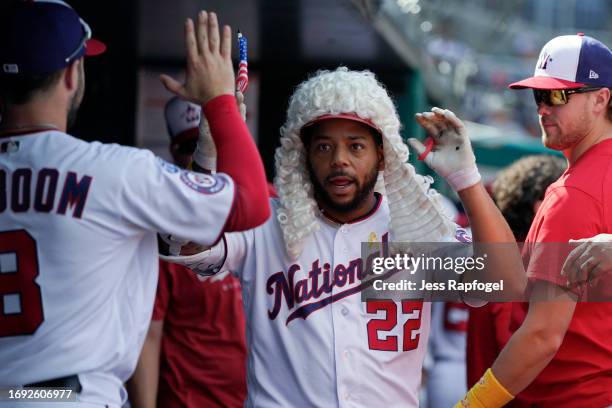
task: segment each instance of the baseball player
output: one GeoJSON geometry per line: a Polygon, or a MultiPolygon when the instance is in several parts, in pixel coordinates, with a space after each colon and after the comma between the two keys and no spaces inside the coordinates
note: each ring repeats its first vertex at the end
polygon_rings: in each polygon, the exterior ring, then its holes
{"type": "MultiPolygon", "coordinates": [[[[612,82],[612,52],[603,43],[589,36],[579,34],[555,37],[542,47],[533,77],[511,84],[510,89],[530,88],[533,92],[542,128],[542,140],[545,146],[563,152],[568,162],[568,170],[548,188],[526,238],[526,244],[540,244],[526,246],[527,275],[530,279],[530,301],[525,319],[483,377],[456,406],[475,406],[498,407],[508,402],[517,394],[532,407],[607,407],[612,405],[612,326],[610,322],[612,302],[577,302],[588,298],[588,289],[567,285],[567,277],[561,275],[561,259],[553,257],[561,251],[553,243],[566,243],[571,239],[578,239],[612,231],[612,190],[608,187],[612,174],[612,117],[610,105],[612,82]]],[[[521,303],[512,306],[522,308],[521,303]]]]}
{"type": "MultiPolygon", "coordinates": [[[[233,94],[234,76],[231,59],[231,30],[226,26],[220,36],[215,13],[200,12],[196,29],[192,20],[186,20],[187,68],[186,81],[183,85],[168,77],[162,78],[167,87],[182,97],[202,106],[213,133],[219,159],[217,176],[207,176],[185,171],[144,151],[124,146],[82,142],[66,133],[69,118],[73,117],[84,95],[84,55],[103,52],[104,44],[91,39],[91,30],[72,8],[59,0],[18,2],[0,22],[0,96],[4,112],[0,137],[0,362],[0,389],[26,386],[70,388],[76,394],[78,403],[66,403],[72,407],[119,407],[127,399],[122,385],[134,369],[150,319],[157,280],[158,265],[156,231],[175,234],[205,245],[214,244],[222,233],[253,228],[269,218],[265,176],[258,152],[238,111],[233,94]]],[[[0,401],[0,405],[17,406],[21,401],[0,401]]]]}
{"type": "MultiPolygon", "coordinates": [[[[127,386],[132,408],[160,407],[241,407],[246,397],[246,352],[244,315],[239,280],[227,271],[208,277],[193,274],[183,266],[160,261],[160,273],[152,319],[137,367],[127,386]]],[[[175,164],[185,167],[189,164],[198,139],[201,111],[198,105],[174,97],[167,102],[165,108],[165,118],[170,138],[170,150],[175,164]]],[[[211,171],[216,168],[215,153],[208,158],[207,166],[211,171]]],[[[202,123],[201,128],[208,129],[207,123],[202,123]]]]}
{"type": "MultiPolygon", "coordinates": [[[[280,198],[271,200],[274,216],[262,226],[244,233],[226,234],[222,242],[206,251],[187,257],[169,256],[165,259],[184,264],[203,274],[228,269],[235,272],[241,280],[247,324],[247,406],[287,407],[292,406],[330,407],[369,406],[418,407],[418,390],[429,329],[430,303],[379,299],[362,302],[360,296],[363,269],[360,242],[421,241],[453,241],[462,233],[442,212],[438,194],[428,188],[428,180],[418,175],[407,161],[408,151],[399,134],[400,123],[392,101],[383,87],[369,71],[357,72],[341,67],[333,71],[321,71],[298,87],[290,101],[286,122],[281,130],[281,145],[276,152],[276,188],[280,198]]],[[[488,216],[487,229],[482,216],[473,218],[477,240],[509,242],[512,235],[483,188],[464,131],[450,144],[440,143],[435,155],[453,166],[439,166],[460,193],[469,212],[476,210],[488,216]]],[[[423,115],[421,122],[431,127],[441,119],[437,116],[449,117],[454,126],[464,129],[451,112],[437,110],[423,115]]],[[[508,278],[509,285],[520,285],[520,279],[508,278]]]]}

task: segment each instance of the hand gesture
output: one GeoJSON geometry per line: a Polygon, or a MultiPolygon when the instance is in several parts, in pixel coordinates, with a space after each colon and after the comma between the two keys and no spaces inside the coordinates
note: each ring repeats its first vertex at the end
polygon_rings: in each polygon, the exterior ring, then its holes
{"type": "Polygon", "coordinates": [[[196,29],[192,20],[188,18],[185,24],[186,60],[186,77],[184,85],[167,75],[162,75],[160,79],[166,88],[171,92],[186,100],[203,105],[211,99],[224,94],[234,95],[234,72],[231,59],[231,30],[229,26],[225,25],[220,39],[217,15],[212,12],[201,11],[198,16],[197,27],[196,29]]]}
{"type": "Polygon", "coordinates": [[[566,276],[568,285],[590,282],[594,283],[603,273],[612,272],[612,234],[601,234],[588,238],[568,241],[571,243],[581,243],[571,251],[562,268],[561,275],[566,276]]]}
{"type": "Polygon", "coordinates": [[[435,107],[430,112],[416,113],[416,120],[426,131],[430,138],[426,146],[415,138],[408,139],[408,143],[420,155],[419,159],[423,161],[437,173],[446,179],[455,191],[460,191],[475,184],[481,179],[475,164],[475,157],[464,124],[453,112],[435,107]]]}

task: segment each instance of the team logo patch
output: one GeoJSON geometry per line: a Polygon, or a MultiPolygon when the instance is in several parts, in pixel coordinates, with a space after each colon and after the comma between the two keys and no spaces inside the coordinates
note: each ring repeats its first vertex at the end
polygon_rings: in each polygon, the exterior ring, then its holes
{"type": "Polygon", "coordinates": [[[180,178],[187,186],[196,191],[205,194],[215,194],[222,190],[226,186],[226,181],[222,177],[199,173],[196,173],[188,171],[182,171],[180,178]]]}
{"type": "Polygon", "coordinates": [[[470,243],[472,242],[472,238],[470,234],[465,229],[461,228],[457,228],[456,230],[455,239],[460,242],[466,243],[470,243]]]}
{"type": "Polygon", "coordinates": [[[157,157],[158,164],[162,167],[162,169],[168,172],[168,173],[175,174],[179,172],[180,171],[179,167],[173,164],[166,161],[159,157],[157,157]]]}

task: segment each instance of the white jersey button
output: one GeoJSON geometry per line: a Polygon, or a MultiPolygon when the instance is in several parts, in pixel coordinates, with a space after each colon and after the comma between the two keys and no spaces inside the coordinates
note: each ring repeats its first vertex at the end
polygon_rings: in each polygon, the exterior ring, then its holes
{"type": "Polygon", "coordinates": [[[347,308],[345,307],[344,306],[341,310],[341,314],[344,316],[348,315],[349,312],[347,308]]]}

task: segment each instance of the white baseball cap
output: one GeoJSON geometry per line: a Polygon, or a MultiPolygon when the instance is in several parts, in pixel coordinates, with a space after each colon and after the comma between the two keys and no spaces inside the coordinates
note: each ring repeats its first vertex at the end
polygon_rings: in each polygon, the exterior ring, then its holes
{"type": "Polygon", "coordinates": [[[168,131],[172,144],[181,144],[187,141],[198,137],[198,131],[201,115],[201,107],[188,101],[185,101],[177,97],[174,97],[166,103],[165,110],[165,117],[168,131]]]}
{"type": "Polygon", "coordinates": [[[599,41],[582,33],[574,35],[558,36],[549,41],[542,49],[534,72],[534,76],[511,84],[508,88],[515,89],[531,88],[536,89],[571,89],[589,86],[612,88],[612,53],[609,48],[599,41]]]}

